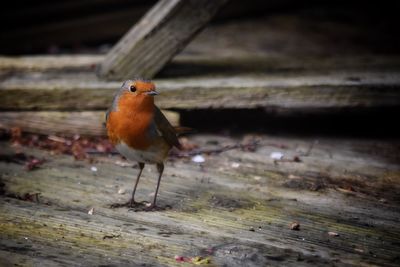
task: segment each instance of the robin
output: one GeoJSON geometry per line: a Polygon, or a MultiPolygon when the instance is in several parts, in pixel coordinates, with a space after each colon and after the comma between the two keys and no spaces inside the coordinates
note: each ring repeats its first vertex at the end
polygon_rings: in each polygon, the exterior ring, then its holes
{"type": "Polygon", "coordinates": [[[158,172],[158,182],[153,200],[146,210],[151,210],[156,208],[156,200],[164,167],[164,162],[171,148],[174,147],[181,149],[181,145],[177,137],[177,131],[184,132],[189,128],[183,128],[179,129],[172,126],[160,110],[154,103],[154,96],[158,95],[154,83],[148,80],[137,78],[137,79],[125,81],[115,95],[111,107],[106,114],[106,125],[108,136],[111,142],[120,154],[130,160],[137,161],[139,166],[139,172],[137,176],[130,201],[125,204],[118,204],[115,206],[126,206],[133,207],[143,204],[135,201],[135,194],[140,177],[146,164],[156,164],[158,172]]]}

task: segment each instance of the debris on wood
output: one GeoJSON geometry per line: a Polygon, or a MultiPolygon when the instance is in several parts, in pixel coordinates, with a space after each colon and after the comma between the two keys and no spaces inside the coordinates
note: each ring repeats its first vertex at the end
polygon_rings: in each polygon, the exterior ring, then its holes
{"type": "Polygon", "coordinates": [[[204,257],[200,256],[190,257],[175,255],[175,257],[174,257],[176,262],[183,262],[192,263],[196,265],[210,264],[210,262],[211,262],[209,257],[204,257]]]}
{"type": "Polygon", "coordinates": [[[356,192],[352,186],[350,185],[342,187],[336,187],[337,190],[344,193],[350,194],[354,194],[356,192]]]}
{"type": "Polygon", "coordinates": [[[293,222],[289,225],[291,230],[298,230],[296,231],[300,230],[300,224],[296,221],[294,222],[293,222]]]}
{"type": "Polygon", "coordinates": [[[20,144],[21,142],[22,135],[22,131],[20,127],[12,127],[10,130],[11,139],[11,143],[14,145],[15,144],[20,144]]]}
{"type": "Polygon", "coordinates": [[[71,145],[71,140],[68,140],[62,137],[57,136],[53,135],[49,135],[47,138],[52,141],[63,143],[65,143],[67,145],[71,145]]]}
{"type": "Polygon", "coordinates": [[[25,193],[25,194],[21,196],[17,196],[17,198],[21,200],[26,201],[32,202],[39,203],[39,197],[40,193],[25,193]]]}
{"type": "Polygon", "coordinates": [[[201,163],[205,162],[205,158],[201,155],[197,155],[193,157],[192,156],[192,161],[196,163],[201,163]]]}
{"type": "Polygon", "coordinates": [[[123,167],[133,167],[132,163],[130,163],[126,161],[116,160],[118,161],[113,162],[117,165],[123,167]]]}
{"type": "Polygon", "coordinates": [[[328,234],[329,236],[333,236],[334,237],[339,236],[339,234],[335,232],[329,231],[328,234]]]}
{"type": "Polygon", "coordinates": [[[188,257],[175,255],[175,257],[174,257],[176,262],[191,262],[191,259],[188,257]]]}
{"type": "Polygon", "coordinates": [[[260,140],[252,140],[251,142],[245,143],[239,143],[230,145],[226,145],[221,147],[209,149],[194,149],[190,151],[177,151],[171,150],[171,155],[172,157],[183,158],[192,157],[200,154],[211,155],[219,154],[230,150],[239,149],[243,151],[251,152],[255,152],[258,147],[260,144],[260,140]]]}
{"type": "Polygon", "coordinates": [[[192,142],[191,143],[187,137],[180,137],[179,140],[180,143],[183,151],[191,151],[198,148],[198,145],[192,142]]]}
{"type": "Polygon", "coordinates": [[[294,155],[294,157],[290,159],[284,158],[283,157],[280,159],[274,159],[274,164],[277,165],[278,165],[278,163],[286,162],[290,162],[299,163],[303,161],[299,158],[300,157],[296,155],[295,157],[294,155]]]}
{"type": "Polygon", "coordinates": [[[103,236],[103,240],[108,239],[118,238],[121,237],[121,234],[116,234],[118,235],[113,234],[111,235],[107,235],[103,236]]]}
{"type": "Polygon", "coordinates": [[[91,208],[88,212],[89,215],[93,215],[94,211],[94,208],[91,208]]]}
{"type": "Polygon", "coordinates": [[[122,195],[126,193],[126,189],[122,188],[121,188],[117,191],[119,192],[117,193],[122,195]]]}
{"type": "Polygon", "coordinates": [[[239,168],[240,167],[240,163],[234,162],[231,164],[232,169],[233,168],[239,168]]]}
{"type": "Polygon", "coordinates": [[[17,127],[13,127],[10,132],[10,140],[13,146],[18,146],[35,147],[41,149],[49,150],[51,153],[58,154],[66,154],[73,155],[76,160],[81,160],[90,159],[88,154],[94,154],[113,153],[115,150],[111,143],[104,137],[94,137],[90,138],[77,135],[71,137],[51,135],[45,136],[46,135],[24,134],[22,129],[17,127]]]}
{"type": "Polygon", "coordinates": [[[28,172],[29,171],[39,168],[45,161],[45,159],[39,159],[32,157],[25,163],[25,168],[28,172]]]}
{"type": "Polygon", "coordinates": [[[283,153],[279,152],[272,152],[270,155],[271,158],[275,160],[279,160],[283,159],[284,156],[283,153]]]}

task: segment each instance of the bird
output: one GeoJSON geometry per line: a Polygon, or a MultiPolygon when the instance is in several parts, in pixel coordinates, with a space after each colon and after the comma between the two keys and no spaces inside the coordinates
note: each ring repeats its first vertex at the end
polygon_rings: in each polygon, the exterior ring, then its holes
{"type": "Polygon", "coordinates": [[[178,133],[184,133],[190,131],[190,128],[180,127],[173,127],[154,102],[154,97],[159,94],[156,90],[155,84],[151,80],[140,78],[136,78],[131,80],[126,80],[115,94],[112,103],[111,107],[106,113],[106,122],[107,134],[110,141],[119,153],[129,160],[138,162],[139,169],[133,189],[130,201],[124,204],[117,204],[112,207],[127,206],[133,208],[144,204],[141,202],[137,202],[135,199],[136,190],[143,170],[146,164],[155,164],[158,172],[158,180],[154,196],[152,202],[147,205],[145,209],[146,211],[157,209],[156,201],[161,179],[164,169],[164,161],[172,147],[182,150],[182,146],[177,137],[178,133]]]}

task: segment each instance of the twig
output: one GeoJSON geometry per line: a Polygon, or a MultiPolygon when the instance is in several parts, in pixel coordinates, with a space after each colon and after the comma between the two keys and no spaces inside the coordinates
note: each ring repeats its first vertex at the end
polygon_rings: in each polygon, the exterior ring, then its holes
{"type": "MultiPolygon", "coordinates": [[[[254,141],[244,144],[239,143],[231,145],[227,145],[222,147],[211,149],[194,149],[190,151],[184,152],[172,152],[170,156],[180,158],[191,157],[200,154],[205,154],[209,155],[218,154],[227,151],[235,149],[240,149],[250,151],[255,151],[260,142],[259,140],[254,140],[254,141]]],[[[98,151],[94,149],[87,149],[84,151],[88,154],[94,155],[109,154],[114,155],[119,154],[116,150],[108,152],[98,151]]]]}
{"type": "Polygon", "coordinates": [[[310,155],[312,150],[315,144],[316,145],[318,142],[318,140],[314,140],[310,145],[307,151],[306,152],[301,154],[301,156],[308,156],[310,155]]]}
{"type": "Polygon", "coordinates": [[[295,156],[291,159],[287,159],[285,158],[279,159],[275,159],[274,162],[275,165],[278,165],[278,163],[287,162],[293,162],[297,163],[302,162],[300,158],[298,157],[300,156],[295,156]]]}
{"type": "Polygon", "coordinates": [[[121,237],[121,234],[116,235],[112,234],[114,235],[107,235],[103,236],[103,240],[108,239],[118,238],[121,237]]]}
{"type": "Polygon", "coordinates": [[[99,151],[95,149],[87,149],[86,148],[85,153],[92,155],[102,155],[107,154],[107,155],[111,154],[112,155],[116,155],[121,154],[115,150],[107,152],[108,151],[99,151]]]}
{"type": "Polygon", "coordinates": [[[259,145],[260,141],[258,140],[254,140],[254,141],[244,144],[239,143],[231,145],[227,145],[222,147],[211,149],[195,149],[190,151],[184,152],[173,153],[170,155],[178,158],[191,157],[196,155],[203,154],[212,155],[217,154],[231,150],[235,149],[239,149],[251,151],[255,151],[256,150],[256,146],[259,145]]]}

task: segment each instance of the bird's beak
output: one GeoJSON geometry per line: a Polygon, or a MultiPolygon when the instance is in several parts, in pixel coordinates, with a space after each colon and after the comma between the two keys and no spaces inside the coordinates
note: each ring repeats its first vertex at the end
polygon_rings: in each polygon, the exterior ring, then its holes
{"type": "Polygon", "coordinates": [[[157,91],[153,90],[146,92],[147,95],[154,96],[159,94],[157,91]]]}

